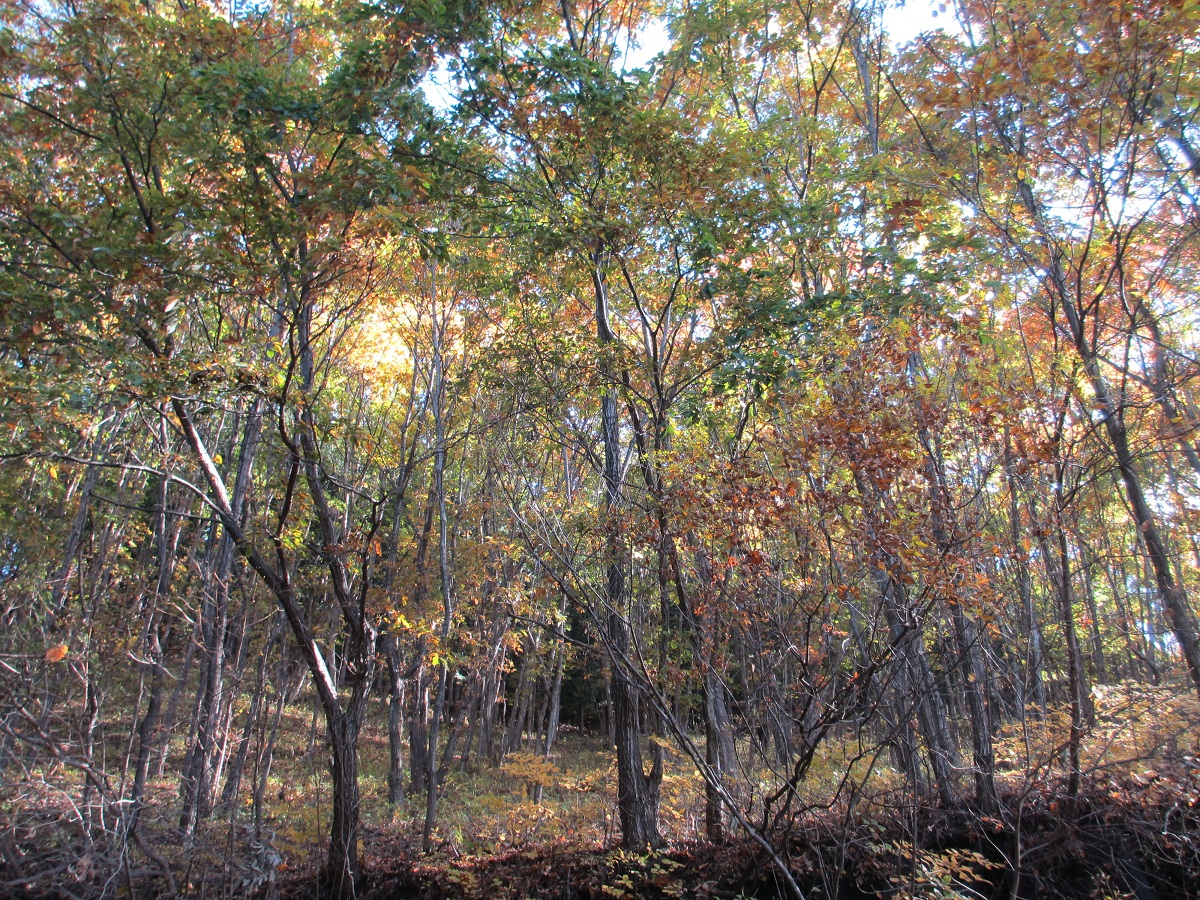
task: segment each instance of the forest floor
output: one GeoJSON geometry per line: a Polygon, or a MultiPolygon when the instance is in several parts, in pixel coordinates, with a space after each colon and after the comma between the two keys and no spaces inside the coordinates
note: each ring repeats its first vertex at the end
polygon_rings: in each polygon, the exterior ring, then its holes
{"type": "MultiPolygon", "coordinates": [[[[992,818],[913,805],[911,791],[882,755],[860,759],[857,744],[832,740],[814,765],[801,789],[808,808],[792,817],[787,837],[778,841],[807,897],[1058,898],[1177,900],[1200,898],[1200,706],[1190,688],[1124,684],[1095,690],[1095,723],[1084,736],[1081,791],[1073,804],[1067,796],[1063,759],[1067,728],[1066,711],[1008,726],[996,737],[997,779],[1004,810],[992,818]]],[[[511,757],[504,767],[452,773],[443,799],[434,853],[420,853],[420,817],[399,809],[370,820],[364,842],[365,900],[392,898],[721,898],[786,896],[763,852],[747,836],[735,834],[718,846],[703,840],[703,790],[699,776],[683,757],[668,753],[661,814],[668,850],[634,854],[616,848],[615,760],[598,737],[567,734],[550,766],[530,756],[511,757]],[[545,783],[541,804],[529,800],[529,776],[545,783]]],[[[290,899],[315,896],[312,870],[282,880],[283,894],[290,899]]],[[[749,776],[764,790],[770,779],[765,770],[749,776]]]]}
{"type": "MultiPolygon", "coordinates": [[[[1200,899],[1200,704],[1188,688],[1126,684],[1095,690],[1096,720],[1084,737],[1081,789],[1074,803],[1066,796],[1064,764],[1067,718],[1062,710],[1007,726],[996,736],[997,782],[1005,808],[992,818],[916,805],[907,783],[891,767],[886,749],[864,756],[849,734],[828,739],[799,791],[802,804],[773,835],[808,897],[1052,898],[1166,900],[1200,899]]],[[[720,845],[704,842],[703,784],[684,756],[667,751],[660,822],[668,849],[642,854],[621,851],[615,804],[615,758],[601,736],[564,732],[549,763],[531,754],[513,754],[502,767],[469,763],[448,773],[440,804],[433,853],[420,853],[425,797],[387,804],[387,733],[365,732],[362,748],[364,898],[575,898],[783,896],[765,855],[745,835],[736,833],[720,845]],[[544,785],[540,803],[530,799],[531,781],[544,785]]],[[[186,845],[173,827],[179,790],[173,781],[155,782],[141,829],[157,860],[133,852],[139,867],[114,891],[121,896],[161,896],[165,881],[155,872],[169,865],[180,893],[196,897],[259,896],[296,900],[317,896],[317,868],[327,840],[329,796],[320,738],[297,707],[292,722],[284,721],[257,831],[249,805],[220,821],[211,821],[186,845]]],[[[24,854],[30,886],[14,896],[92,896],[86,853],[64,824],[72,821],[70,770],[47,768],[1,786],[0,829],[8,845],[0,862],[0,882],[15,883],[5,859],[24,854]]],[[[756,820],[773,776],[766,770],[743,772],[742,789],[756,820]]]]}

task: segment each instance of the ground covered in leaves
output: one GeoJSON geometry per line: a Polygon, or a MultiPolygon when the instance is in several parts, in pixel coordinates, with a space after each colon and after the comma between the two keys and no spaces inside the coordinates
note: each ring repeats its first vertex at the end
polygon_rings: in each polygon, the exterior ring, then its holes
{"type": "MultiPolygon", "coordinates": [[[[1200,895],[1200,763],[1189,755],[1159,760],[1157,768],[1110,779],[1097,773],[1087,780],[1073,807],[1056,784],[1006,798],[1004,817],[982,819],[971,814],[922,809],[833,821],[831,816],[817,816],[797,829],[787,844],[790,867],[808,896],[830,898],[928,897],[945,898],[1135,898],[1139,900],[1192,900],[1200,895]]],[[[594,900],[621,898],[722,898],[786,896],[763,852],[748,839],[735,838],[719,845],[693,841],[653,854],[545,843],[496,855],[466,857],[424,856],[393,836],[374,829],[366,845],[369,874],[362,900],[532,898],[594,900]]],[[[286,900],[319,896],[313,876],[297,874],[279,886],[286,900]]]]}
{"type": "MultiPolygon", "coordinates": [[[[887,766],[885,753],[871,770],[855,769],[852,741],[829,739],[799,790],[804,807],[774,839],[807,896],[826,898],[1077,898],[1081,900],[1178,900],[1200,898],[1200,704],[1185,686],[1125,685],[1095,689],[1096,721],[1085,733],[1080,796],[1071,804],[1063,764],[1067,718],[1062,709],[1007,725],[996,735],[997,782],[1006,809],[991,819],[915,805],[907,782],[887,766]]],[[[597,736],[565,732],[552,760],[517,752],[500,767],[478,762],[449,773],[441,800],[433,853],[420,853],[423,796],[392,807],[386,800],[387,735],[372,731],[363,740],[363,861],[366,874],[360,900],[403,898],[686,898],[782,896],[775,874],[760,848],[742,834],[716,846],[703,841],[703,785],[682,755],[668,753],[660,820],[669,849],[653,854],[618,851],[613,751],[597,736]],[[540,804],[529,797],[534,781],[544,787],[540,804]]],[[[0,897],[163,897],[167,895],[305,900],[319,896],[318,869],[327,835],[329,800],[319,742],[289,741],[278,753],[257,827],[251,806],[210,822],[186,843],[175,826],[176,787],[169,779],[156,784],[143,816],[145,847],[131,847],[116,878],[104,874],[72,823],[72,798],[80,787],[67,767],[30,769],[26,778],[8,780],[0,797],[0,897]]],[[[758,798],[770,782],[756,772],[758,798]]]]}
{"type": "MultiPolygon", "coordinates": [[[[1005,805],[1003,815],[989,818],[916,806],[904,781],[879,770],[852,807],[827,802],[848,770],[832,743],[801,788],[810,806],[775,843],[785,848],[789,866],[808,896],[827,898],[1078,898],[1082,900],[1193,900],[1200,897],[1200,705],[1188,689],[1128,684],[1095,689],[1096,720],[1085,736],[1082,758],[1084,774],[1078,798],[1071,803],[1062,766],[1066,711],[1004,727],[996,737],[997,781],[1005,805]]],[[[497,804],[496,783],[477,795],[478,782],[465,779],[454,786],[459,814],[450,812],[435,854],[420,854],[414,828],[371,827],[364,846],[367,900],[398,898],[582,898],[783,897],[772,867],[757,844],[737,834],[719,847],[699,840],[701,785],[690,767],[677,767],[664,785],[664,831],[673,838],[669,850],[642,854],[618,851],[606,752],[585,753],[579,743],[562,760],[557,779],[550,772],[545,808],[520,803],[522,778],[514,778],[506,802],[497,804]]],[[[287,900],[316,896],[314,873],[294,873],[280,885],[287,900]]],[[[528,775],[517,765],[509,775],[528,775]]]]}

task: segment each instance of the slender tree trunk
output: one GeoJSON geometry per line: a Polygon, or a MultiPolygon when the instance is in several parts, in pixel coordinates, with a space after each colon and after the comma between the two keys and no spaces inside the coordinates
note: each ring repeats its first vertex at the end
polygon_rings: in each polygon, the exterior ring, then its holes
{"type": "Polygon", "coordinates": [[[126,832],[129,837],[136,839],[136,832],[149,772],[151,756],[157,736],[165,671],[163,663],[171,629],[165,620],[163,609],[167,604],[176,563],[182,518],[170,515],[168,483],[165,477],[159,479],[154,532],[157,556],[157,577],[148,615],[146,630],[146,654],[152,673],[151,688],[146,712],[138,728],[138,750],[134,771],[134,780],[131,792],[131,810],[126,832]]]}
{"type": "Polygon", "coordinates": [[[1200,696],[1200,644],[1197,640],[1197,628],[1183,590],[1176,582],[1171,569],[1170,555],[1141,487],[1141,481],[1128,446],[1128,439],[1123,423],[1114,423],[1111,414],[1106,421],[1106,428],[1114,445],[1118,465],[1130,504],[1152,568],[1160,599],[1172,631],[1178,643],[1196,691],[1200,696]]]}
{"type": "MultiPolygon", "coordinates": [[[[984,691],[988,682],[978,630],[962,608],[963,597],[952,597],[949,602],[963,682],[967,713],[971,728],[976,806],[985,814],[992,815],[1000,808],[994,778],[994,755],[992,741],[990,712],[984,691]]],[[[945,560],[953,551],[953,534],[952,506],[942,467],[942,455],[938,439],[922,428],[917,432],[926,452],[925,474],[928,486],[934,539],[941,556],[945,560]]],[[[915,375],[919,360],[914,353],[910,361],[910,371],[915,375]]]]}
{"type": "Polygon", "coordinates": [[[281,634],[281,626],[278,620],[271,630],[259,660],[254,691],[233,762],[229,767],[220,801],[221,808],[225,810],[233,810],[239,792],[252,737],[261,712],[262,702],[266,692],[266,677],[267,665],[273,645],[281,634]]]}
{"type": "MultiPolygon", "coordinates": [[[[912,717],[902,707],[909,702],[915,711],[940,800],[946,808],[958,808],[961,804],[954,773],[961,767],[943,697],[929,662],[925,646],[924,629],[920,610],[911,605],[902,586],[886,568],[876,564],[874,571],[881,606],[889,628],[889,642],[901,668],[902,676],[895,679],[896,690],[909,693],[898,712],[901,724],[912,717]]],[[[875,504],[880,500],[866,482],[856,476],[858,491],[875,504]]],[[[873,511],[869,520],[871,533],[874,529],[873,511]]]]}
{"type": "Polygon", "coordinates": [[[1092,569],[1097,561],[1094,555],[1084,548],[1076,527],[1076,543],[1083,551],[1086,558],[1081,569],[1083,584],[1083,596],[1088,615],[1088,631],[1096,683],[1103,684],[1108,683],[1108,669],[1105,657],[1101,627],[1101,619],[1094,591],[1092,569]]]}
{"type": "MultiPolygon", "coordinates": [[[[180,828],[186,834],[192,834],[197,824],[209,815],[214,783],[219,776],[214,767],[214,755],[218,749],[217,735],[225,710],[224,681],[226,665],[225,650],[230,582],[235,552],[235,541],[227,529],[222,529],[217,545],[215,562],[210,570],[200,624],[205,653],[204,658],[202,690],[196,733],[196,742],[190,754],[190,764],[184,778],[180,828]]],[[[241,524],[261,432],[263,400],[256,398],[247,414],[240,447],[238,468],[231,503],[231,511],[241,524]]]]}
{"type": "Polygon", "coordinates": [[[192,628],[189,633],[184,659],[176,685],[172,691],[163,719],[155,766],[155,777],[163,778],[170,752],[172,736],[178,722],[178,707],[188,681],[193,666],[197,644],[196,639],[196,629],[192,628]]]}
{"type": "MultiPolygon", "coordinates": [[[[607,648],[612,661],[611,689],[613,734],[616,746],[618,775],[618,806],[622,829],[622,844],[626,849],[637,850],[661,846],[663,842],[658,830],[658,807],[662,770],[661,757],[656,757],[654,769],[647,775],[642,758],[638,687],[631,677],[629,622],[625,619],[626,595],[623,550],[620,537],[619,512],[621,501],[620,448],[616,391],[608,390],[601,398],[605,496],[607,577],[605,582],[604,605],[606,614],[607,648]]],[[[593,285],[595,294],[597,326],[602,355],[615,340],[609,325],[608,301],[600,257],[598,253],[593,261],[593,285]]]]}
{"type": "Polygon", "coordinates": [[[150,760],[159,720],[165,669],[162,665],[165,637],[159,630],[157,622],[153,627],[148,652],[152,668],[150,692],[146,710],[137,729],[138,750],[134,768],[134,778],[130,793],[130,811],[125,834],[132,839],[136,834],[143,805],[150,765],[150,760]]]}
{"type": "Polygon", "coordinates": [[[905,673],[904,683],[910,693],[909,701],[915,709],[940,801],[946,808],[957,808],[962,804],[956,785],[955,773],[961,766],[950,729],[947,711],[927,656],[921,623],[917,610],[900,600],[903,590],[888,573],[878,569],[876,575],[890,631],[890,642],[905,673]]]}
{"type": "Polygon", "coordinates": [[[1065,529],[1057,522],[1056,532],[1058,560],[1055,584],[1067,647],[1068,685],[1070,696],[1070,731],[1067,749],[1069,770],[1068,781],[1068,796],[1071,807],[1071,815],[1074,816],[1074,802],[1080,788],[1080,754],[1086,718],[1086,689],[1081,654],[1074,617],[1070,572],[1070,558],[1065,529]]]}
{"type": "Polygon", "coordinates": [[[427,792],[427,776],[429,768],[429,716],[428,687],[425,669],[421,668],[418,674],[413,693],[412,707],[409,723],[409,755],[411,787],[414,793],[423,794],[427,792]]]}
{"type": "Polygon", "coordinates": [[[1022,611],[1026,627],[1027,647],[1023,682],[1022,707],[1035,702],[1044,718],[1048,707],[1042,673],[1044,653],[1041,630],[1033,600],[1032,585],[1027,559],[1027,538],[1022,536],[1015,460],[1012,453],[1010,434],[1005,430],[1005,469],[1009,490],[1009,519],[1013,558],[1016,562],[1016,573],[1022,611]]]}
{"type": "MultiPolygon", "coordinates": [[[[565,668],[565,660],[567,649],[565,641],[564,622],[566,610],[566,598],[564,597],[556,627],[555,636],[556,640],[554,673],[549,691],[549,709],[541,749],[543,759],[549,762],[558,732],[561,708],[561,693],[565,668]]],[[[540,782],[536,787],[533,800],[537,803],[542,802],[543,786],[540,782]]]]}
{"type": "MultiPolygon", "coordinates": [[[[273,764],[273,754],[279,727],[285,709],[288,693],[282,678],[274,716],[272,719],[269,734],[264,735],[260,732],[255,764],[255,779],[253,800],[254,818],[254,832],[256,836],[262,833],[262,816],[265,804],[265,796],[269,777],[273,764]]],[[[285,649],[279,667],[281,676],[287,676],[287,654],[285,649]]],[[[264,719],[262,728],[266,731],[264,719]]]]}
{"type": "Polygon", "coordinates": [[[432,834],[435,824],[439,786],[437,777],[438,741],[445,706],[449,675],[449,665],[444,655],[447,651],[453,612],[453,585],[450,568],[449,527],[446,501],[445,472],[447,457],[447,418],[445,404],[447,391],[443,339],[444,320],[439,320],[439,315],[448,316],[448,311],[439,311],[435,270],[431,266],[430,271],[433,342],[432,409],[435,427],[434,492],[437,506],[439,569],[443,607],[443,618],[440,631],[441,647],[443,655],[439,668],[438,690],[429,731],[426,812],[422,841],[425,852],[432,850],[432,834]]]}
{"type": "Polygon", "coordinates": [[[991,717],[985,694],[988,678],[983,660],[980,631],[965,614],[957,603],[952,609],[953,623],[960,656],[960,663],[964,676],[964,689],[971,726],[974,761],[975,800],[978,809],[986,815],[993,815],[1000,808],[994,778],[995,762],[991,731],[991,717]]]}
{"type": "MultiPolygon", "coordinates": [[[[1061,251],[1043,233],[1042,242],[1049,256],[1043,282],[1052,301],[1062,309],[1070,329],[1072,340],[1092,388],[1096,406],[1102,413],[1104,426],[1136,525],[1144,543],[1159,597],[1171,628],[1178,643],[1195,689],[1200,696],[1200,641],[1197,636],[1197,626],[1184,591],[1174,578],[1167,543],[1146,498],[1137,464],[1130,446],[1123,399],[1114,397],[1102,370],[1100,356],[1088,338],[1087,323],[1081,310],[1086,310],[1093,302],[1078,303],[1071,282],[1063,268],[1061,251]]],[[[1041,210],[1028,183],[1022,179],[1019,192],[1023,204],[1041,222],[1041,210]]]]}
{"type": "Polygon", "coordinates": [[[85,782],[80,805],[84,838],[87,847],[90,851],[93,840],[94,816],[93,799],[98,791],[102,794],[104,787],[93,773],[96,768],[94,761],[96,739],[100,715],[100,702],[97,688],[90,667],[86,675],[84,706],[84,715],[81,728],[83,755],[90,768],[85,777],[85,782]]]}
{"type": "Polygon", "coordinates": [[[400,651],[394,636],[389,634],[383,637],[388,668],[389,686],[389,750],[388,795],[389,803],[396,805],[404,801],[404,786],[402,744],[402,730],[405,684],[401,669],[400,651]]]}
{"type": "Polygon", "coordinates": [[[525,648],[518,671],[518,677],[515,698],[514,696],[515,707],[509,718],[508,727],[505,738],[505,754],[516,752],[521,746],[530,704],[531,684],[532,679],[530,673],[534,651],[532,636],[527,632],[525,638],[525,648]]]}
{"type": "Polygon", "coordinates": [[[57,616],[66,604],[67,585],[76,566],[80,548],[85,534],[91,498],[100,470],[100,466],[88,465],[79,490],[78,508],[63,553],[63,561],[52,583],[51,600],[51,616],[57,616]]]}
{"type": "Polygon", "coordinates": [[[437,766],[438,758],[437,746],[440,734],[441,722],[445,707],[449,666],[443,660],[438,668],[437,692],[429,727],[425,777],[426,799],[426,811],[422,834],[422,845],[424,852],[429,853],[433,847],[433,832],[436,822],[439,783],[437,766]]]}
{"type": "MultiPolygon", "coordinates": [[[[715,778],[724,786],[724,792],[708,778],[705,782],[705,817],[706,837],[713,842],[723,841],[726,835],[726,812],[721,795],[733,794],[733,785],[727,782],[736,764],[735,746],[726,698],[726,686],[706,641],[717,642],[717,620],[715,614],[709,614],[698,621],[692,600],[688,596],[680,564],[677,546],[668,534],[666,541],[677,595],[685,623],[690,632],[694,656],[701,670],[704,706],[703,710],[705,733],[705,760],[715,778]]],[[[689,534],[688,539],[694,554],[701,590],[707,593],[713,589],[713,574],[710,560],[693,535],[689,534]]]]}

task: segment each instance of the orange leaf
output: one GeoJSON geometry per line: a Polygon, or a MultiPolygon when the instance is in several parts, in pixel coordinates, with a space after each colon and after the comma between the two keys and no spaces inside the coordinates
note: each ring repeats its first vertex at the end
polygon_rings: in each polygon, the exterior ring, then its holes
{"type": "Polygon", "coordinates": [[[64,643],[50,648],[44,653],[44,658],[47,662],[54,663],[61,661],[68,655],[68,647],[64,643]]]}

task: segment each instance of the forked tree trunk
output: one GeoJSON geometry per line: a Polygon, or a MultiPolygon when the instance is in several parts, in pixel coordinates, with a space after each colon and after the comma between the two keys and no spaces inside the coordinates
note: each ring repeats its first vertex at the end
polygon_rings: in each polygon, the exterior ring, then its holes
{"type": "MultiPolygon", "coordinates": [[[[325,719],[333,761],[334,812],[328,858],[323,880],[336,898],[354,895],[360,871],[356,845],[358,824],[357,740],[373,675],[375,652],[375,631],[364,618],[365,600],[361,590],[369,583],[369,571],[361,572],[359,596],[353,594],[346,565],[336,549],[341,543],[336,520],[324,489],[311,412],[303,408],[299,417],[299,444],[291,462],[284,508],[289,507],[298,474],[303,470],[311,498],[333,590],[346,626],[345,651],[350,696],[343,707],[337,684],[298,597],[289,567],[268,562],[244,533],[222,479],[183,401],[172,397],[172,407],[210,489],[215,510],[240,551],[271,590],[285,616],[312,677],[325,719]]],[[[301,356],[305,382],[311,384],[311,356],[301,356]]],[[[308,347],[308,334],[301,334],[301,347],[308,347]]]]}

